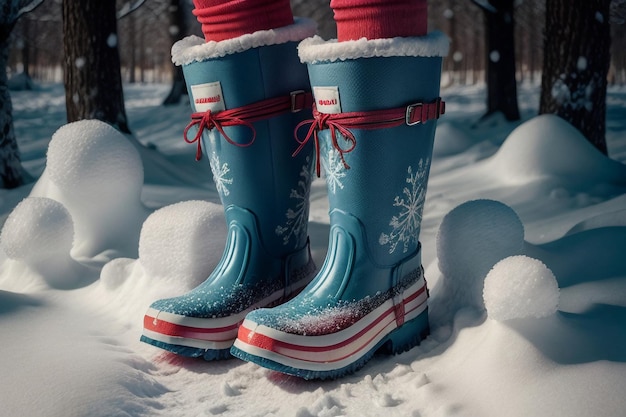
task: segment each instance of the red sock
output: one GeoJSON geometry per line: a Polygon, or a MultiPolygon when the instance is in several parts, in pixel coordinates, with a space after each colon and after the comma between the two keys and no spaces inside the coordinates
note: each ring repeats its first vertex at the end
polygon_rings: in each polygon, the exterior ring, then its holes
{"type": "Polygon", "coordinates": [[[262,30],[267,30],[290,25],[294,22],[289,0],[193,0],[195,8],[193,13],[201,24],[206,41],[219,41],[232,38],[262,30]]]}
{"type": "Polygon", "coordinates": [[[399,37],[411,37],[427,35],[427,0],[331,0],[330,5],[334,12],[334,16],[337,26],[337,33],[338,41],[356,40],[364,37],[368,39],[375,39],[399,37]]]}

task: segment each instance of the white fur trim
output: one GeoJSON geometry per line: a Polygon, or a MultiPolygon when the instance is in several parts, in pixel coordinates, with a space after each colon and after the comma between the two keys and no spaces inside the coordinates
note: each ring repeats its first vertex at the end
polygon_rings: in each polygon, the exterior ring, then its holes
{"type": "Polygon", "coordinates": [[[217,42],[215,41],[205,42],[205,40],[195,35],[189,36],[175,43],[172,47],[172,62],[177,65],[187,65],[195,61],[201,61],[212,58],[217,58],[236,53],[242,52],[252,48],[280,44],[292,41],[300,41],[315,34],[317,29],[316,23],[310,19],[302,18],[294,18],[294,24],[276,29],[258,31],[251,34],[245,34],[238,37],[217,42]]]}
{"type": "Polygon", "coordinates": [[[373,57],[410,56],[416,56],[431,57],[438,56],[442,57],[447,55],[449,48],[449,39],[442,32],[431,32],[427,36],[368,40],[364,38],[354,40],[339,42],[335,39],[325,41],[318,36],[303,40],[298,47],[298,51],[301,62],[313,64],[323,61],[333,61],[373,57]]]}

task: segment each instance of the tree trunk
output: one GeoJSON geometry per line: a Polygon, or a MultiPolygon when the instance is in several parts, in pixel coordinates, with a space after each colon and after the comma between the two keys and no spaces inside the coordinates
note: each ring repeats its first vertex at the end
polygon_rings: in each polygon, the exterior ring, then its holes
{"type": "Polygon", "coordinates": [[[8,62],[9,50],[8,34],[10,33],[10,28],[0,27],[0,187],[5,188],[14,188],[23,184],[24,180],[19,151],[13,125],[12,103],[8,87],[8,77],[6,71],[8,62]],[[3,38],[4,32],[8,35],[3,38]]]}
{"type": "Polygon", "coordinates": [[[19,150],[15,134],[13,123],[12,103],[8,86],[8,76],[6,71],[8,63],[9,53],[9,38],[18,17],[16,4],[9,2],[5,2],[0,5],[0,187],[5,188],[14,188],[22,185],[25,181],[25,175],[21,165],[19,150]]]}
{"type": "Polygon", "coordinates": [[[65,56],[64,70],[67,116],[69,122],[85,119],[98,119],[109,123],[124,133],[130,133],[127,121],[124,104],[117,36],[117,27],[115,1],[87,0],[63,0],[63,40],[65,56]]]}
{"type": "MultiPolygon", "coordinates": [[[[170,22],[170,32],[172,44],[181,39],[186,34],[186,27],[185,18],[180,0],[170,0],[169,14],[170,22]]],[[[164,100],[162,104],[165,105],[173,105],[179,103],[182,96],[188,94],[186,85],[183,74],[182,67],[176,66],[172,64],[173,68],[172,87],[168,95],[164,100]]]]}
{"type": "Polygon", "coordinates": [[[480,1],[473,1],[484,10],[485,17],[487,69],[486,71],[487,85],[487,116],[500,111],[508,121],[520,120],[517,98],[517,91],[515,59],[514,24],[514,0],[492,0],[488,2],[480,1]]]}
{"type": "Polygon", "coordinates": [[[575,126],[597,149],[607,155],[607,150],[605,134],[606,130],[606,101],[607,75],[610,62],[610,33],[609,10],[611,0],[589,0],[577,3],[575,7],[567,0],[547,0],[544,51],[544,59],[539,114],[550,113],[556,114],[575,126]]]}
{"type": "Polygon", "coordinates": [[[136,47],[136,25],[135,14],[130,14],[128,17],[128,24],[129,28],[128,33],[130,54],[129,71],[129,77],[128,82],[132,84],[136,83],[136,68],[137,64],[136,59],[137,54],[136,47]]]}

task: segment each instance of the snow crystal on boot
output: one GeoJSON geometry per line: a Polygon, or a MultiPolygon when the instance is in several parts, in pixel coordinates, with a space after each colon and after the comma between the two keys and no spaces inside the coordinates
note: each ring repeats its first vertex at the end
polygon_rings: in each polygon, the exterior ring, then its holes
{"type": "Polygon", "coordinates": [[[520,255],[506,258],[497,263],[490,271],[485,279],[483,296],[488,315],[492,319],[502,321],[518,318],[534,317],[538,318],[550,316],[556,312],[559,299],[559,288],[555,277],[551,270],[539,260],[525,256],[520,255]]]}
{"type": "Polygon", "coordinates": [[[446,286],[458,299],[461,306],[467,305],[483,309],[482,291],[484,278],[494,264],[506,257],[522,253],[524,244],[524,227],[514,210],[503,203],[491,200],[474,200],[459,205],[444,217],[437,236],[437,251],[439,262],[439,268],[445,277],[446,286]]]}
{"type": "Polygon", "coordinates": [[[144,223],[141,232],[139,243],[139,259],[146,273],[150,276],[161,278],[179,283],[189,290],[207,278],[220,260],[225,244],[227,230],[222,206],[217,204],[204,201],[186,201],[161,208],[151,214],[144,223]]]}

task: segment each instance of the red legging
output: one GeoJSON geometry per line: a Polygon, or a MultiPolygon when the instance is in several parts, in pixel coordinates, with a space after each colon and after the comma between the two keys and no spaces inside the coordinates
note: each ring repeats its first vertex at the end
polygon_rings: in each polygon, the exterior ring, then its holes
{"type": "MultiPolygon", "coordinates": [[[[331,0],[330,5],[333,10],[337,28],[338,41],[354,40],[364,38],[371,39],[422,36],[427,33],[427,0],[331,0]]],[[[202,26],[206,41],[218,41],[233,38],[260,30],[267,30],[289,25],[294,23],[289,0],[194,0],[195,8],[193,12],[202,26]]]]}

